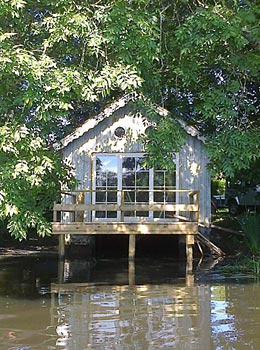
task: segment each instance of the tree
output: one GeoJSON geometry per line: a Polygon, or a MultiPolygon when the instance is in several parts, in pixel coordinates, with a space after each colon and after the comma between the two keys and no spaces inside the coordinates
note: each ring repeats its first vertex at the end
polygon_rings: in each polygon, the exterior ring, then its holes
{"type": "Polygon", "coordinates": [[[165,151],[164,164],[168,164],[173,146],[180,147],[182,136],[176,118],[183,118],[188,124],[195,125],[205,137],[213,171],[232,176],[236,169],[246,168],[259,157],[258,118],[259,106],[257,100],[259,92],[259,9],[256,1],[236,0],[178,0],[174,1],[158,0],[92,0],[87,2],[62,0],[4,0],[0,5],[0,127],[2,138],[0,152],[0,161],[3,166],[0,175],[1,198],[0,205],[0,218],[8,220],[10,232],[17,237],[24,237],[28,227],[34,225],[40,235],[47,233],[49,229],[43,214],[50,206],[60,183],[69,184],[72,178],[67,172],[68,167],[61,163],[51,144],[61,138],[77,125],[96,112],[106,103],[127,92],[140,92],[144,98],[144,111],[152,118],[156,118],[154,104],[165,105],[171,112],[166,118],[156,119],[158,127],[146,140],[147,148],[159,161],[161,152],[157,145],[162,145],[165,151]],[[23,197],[23,193],[30,193],[32,206],[23,197]],[[51,188],[48,197],[43,196],[47,188],[51,188]],[[38,140],[36,148],[33,140],[38,140]],[[177,133],[179,137],[171,137],[177,133]]]}
{"type": "Polygon", "coordinates": [[[172,76],[167,75],[167,106],[174,106],[177,113],[197,127],[205,138],[207,144],[211,170],[216,173],[221,173],[232,178],[238,170],[250,168],[251,164],[260,158],[259,145],[259,80],[260,54],[259,19],[260,11],[258,1],[178,1],[173,15],[177,25],[173,27],[173,35],[170,34],[167,25],[164,32],[165,40],[168,51],[174,51],[172,58],[166,55],[165,64],[169,72],[173,72],[172,76]],[[185,16],[183,16],[183,6],[178,10],[178,5],[186,3],[185,16]],[[170,41],[171,46],[167,46],[170,41]]]}
{"type": "MultiPolygon", "coordinates": [[[[83,6],[80,1],[56,0],[31,1],[17,0],[4,0],[0,6],[0,129],[1,136],[0,159],[1,164],[0,175],[1,198],[0,203],[0,220],[7,220],[10,232],[16,237],[25,238],[28,227],[34,227],[40,235],[48,234],[50,229],[44,217],[44,212],[49,209],[58,192],[57,188],[62,183],[69,185],[72,178],[67,172],[68,167],[61,163],[59,157],[50,146],[90,113],[80,111],[94,111],[101,104],[124,93],[138,90],[146,78],[148,87],[153,81],[148,76],[157,54],[155,39],[157,35],[156,19],[140,9],[137,2],[130,3],[123,1],[91,1],[83,6]]],[[[153,79],[155,84],[159,79],[153,79]]]]}
{"type": "Polygon", "coordinates": [[[9,221],[7,227],[16,238],[26,238],[28,228],[36,229],[39,235],[43,236],[50,233],[50,228],[44,215],[49,208],[53,205],[53,200],[59,198],[61,180],[68,185],[72,180],[72,176],[69,171],[69,167],[60,159],[49,151],[44,142],[34,131],[33,135],[30,130],[24,125],[23,126],[7,123],[0,128],[0,181],[1,185],[0,196],[0,219],[9,221]]]}

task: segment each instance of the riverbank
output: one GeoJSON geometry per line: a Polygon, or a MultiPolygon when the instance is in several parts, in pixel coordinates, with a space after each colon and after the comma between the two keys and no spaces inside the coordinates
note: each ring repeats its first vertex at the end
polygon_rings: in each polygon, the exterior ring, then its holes
{"type": "Polygon", "coordinates": [[[0,250],[0,259],[3,257],[13,257],[34,256],[54,255],[58,255],[57,246],[50,246],[46,247],[40,246],[25,246],[23,247],[11,246],[9,247],[1,247],[0,250]]]}

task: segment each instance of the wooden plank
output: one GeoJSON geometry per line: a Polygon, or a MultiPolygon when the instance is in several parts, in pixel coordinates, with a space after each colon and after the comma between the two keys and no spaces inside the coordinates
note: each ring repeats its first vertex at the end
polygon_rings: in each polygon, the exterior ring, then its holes
{"type": "Polygon", "coordinates": [[[199,210],[199,206],[196,204],[125,204],[121,205],[115,204],[55,204],[53,208],[54,211],[62,211],[66,212],[83,211],[91,210],[102,211],[179,211],[196,212],[199,210]]]}
{"type": "Polygon", "coordinates": [[[208,239],[200,233],[198,231],[198,234],[196,236],[197,241],[201,242],[203,244],[208,247],[213,254],[216,254],[221,257],[221,256],[225,256],[225,253],[218,247],[214,244],[208,239]]]}
{"type": "Polygon", "coordinates": [[[148,192],[146,191],[153,192],[160,192],[162,193],[166,191],[170,193],[185,193],[191,195],[195,195],[200,192],[199,190],[187,189],[166,189],[168,190],[162,189],[136,189],[118,190],[110,189],[112,190],[103,189],[105,190],[100,189],[96,190],[92,189],[77,189],[75,190],[67,190],[61,191],[62,194],[71,195],[75,195],[75,193],[82,192],[87,193],[106,192],[116,192],[114,191],[123,192],[139,192],[137,193],[144,192],[148,192]]]}
{"type": "MultiPolygon", "coordinates": [[[[224,227],[219,226],[215,225],[211,224],[213,225],[208,226],[210,227],[208,228],[215,229],[229,233],[237,234],[242,235],[244,234],[243,231],[239,230],[235,230],[224,227]]],[[[199,224],[199,226],[204,227],[205,227],[205,225],[199,224]]]]}
{"type": "Polygon", "coordinates": [[[109,222],[99,222],[91,223],[87,222],[85,223],[66,223],[68,224],[53,223],[52,226],[53,234],[63,234],[67,233],[74,234],[133,234],[188,234],[197,234],[198,230],[198,224],[195,222],[191,222],[157,223],[131,223],[109,222]]]}

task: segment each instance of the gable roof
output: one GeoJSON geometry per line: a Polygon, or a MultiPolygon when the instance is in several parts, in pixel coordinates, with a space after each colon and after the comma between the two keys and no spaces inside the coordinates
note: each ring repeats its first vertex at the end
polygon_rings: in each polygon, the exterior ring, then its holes
{"type": "MultiPolygon", "coordinates": [[[[131,93],[133,94],[128,94],[119,99],[108,106],[101,112],[97,115],[85,121],[82,125],[78,127],[71,133],[58,142],[55,146],[56,149],[61,149],[65,148],[72,142],[82,136],[90,130],[94,128],[102,121],[107,118],[111,116],[120,109],[125,107],[128,103],[136,101],[139,97],[139,95],[135,93],[131,93]]],[[[204,141],[200,136],[199,138],[199,133],[197,129],[191,126],[189,126],[182,120],[178,120],[180,124],[186,131],[190,135],[196,137],[201,140],[204,141]]],[[[160,116],[165,117],[169,115],[169,111],[161,107],[156,107],[156,111],[160,116]]]]}

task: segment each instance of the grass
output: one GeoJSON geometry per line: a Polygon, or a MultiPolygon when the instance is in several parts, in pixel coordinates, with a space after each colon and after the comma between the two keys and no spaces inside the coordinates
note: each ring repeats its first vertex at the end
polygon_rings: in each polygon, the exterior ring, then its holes
{"type": "Polygon", "coordinates": [[[256,276],[260,276],[260,214],[255,212],[246,212],[235,218],[230,216],[226,209],[218,210],[213,217],[213,224],[219,226],[243,233],[238,235],[230,234],[221,234],[222,243],[227,245],[228,250],[236,249],[240,256],[240,258],[232,261],[226,266],[223,267],[223,271],[227,273],[241,273],[252,274],[256,276]]]}
{"type": "Polygon", "coordinates": [[[252,256],[253,257],[259,257],[260,255],[260,213],[250,212],[249,213],[245,213],[238,218],[238,221],[244,234],[244,241],[252,256]]]}
{"type": "Polygon", "coordinates": [[[248,256],[242,256],[242,257],[230,260],[227,265],[223,265],[218,271],[224,274],[243,274],[243,275],[259,277],[260,275],[260,260],[259,258],[255,258],[248,256]]]}

